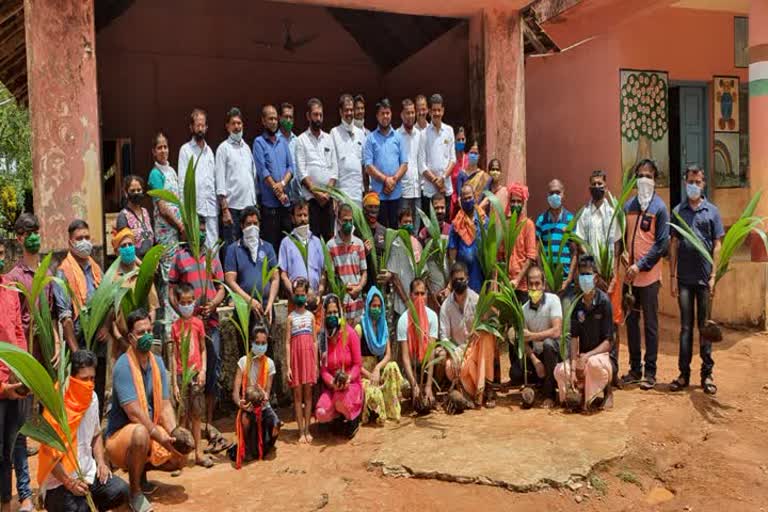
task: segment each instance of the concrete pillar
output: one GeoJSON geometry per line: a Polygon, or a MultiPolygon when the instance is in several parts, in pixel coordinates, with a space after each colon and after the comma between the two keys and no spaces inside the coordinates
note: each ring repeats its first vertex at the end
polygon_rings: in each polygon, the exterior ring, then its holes
{"type": "Polygon", "coordinates": [[[89,223],[94,246],[103,246],[102,190],[95,46],[94,0],[24,0],[30,114],[32,137],[33,187],[35,210],[41,221],[41,235],[44,252],[66,249],[68,244],[67,226],[75,218],[83,218],[89,223]]]}
{"type": "MultiPolygon", "coordinates": [[[[749,178],[751,196],[762,189],[763,196],[755,214],[763,217],[768,216],[768,1],[755,1],[751,3],[749,18],[749,136],[749,159],[750,163],[749,178]]],[[[752,240],[752,261],[768,261],[765,249],[759,238],[755,236],[752,240]]]]}
{"type": "Polygon", "coordinates": [[[471,120],[472,131],[482,140],[488,158],[499,158],[507,181],[526,182],[526,161],[524,53],[522,22],[518,12],[494,8],[484,10],[471,18],[469,39],[471,120]]]}

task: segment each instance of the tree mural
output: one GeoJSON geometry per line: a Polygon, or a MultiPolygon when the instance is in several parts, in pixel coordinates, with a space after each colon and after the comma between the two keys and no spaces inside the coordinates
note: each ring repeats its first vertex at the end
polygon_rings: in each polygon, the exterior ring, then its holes
{"type": "Polygon", "coordinates": [[[652,142],[663,139],[668,130],[667,115],[667,82],[657,74],[641,71],[630,73],[621,89],[621,134],[627,141],[637,141],[637,161],[646,158],[653,158],[652,151],[652,142]]]}

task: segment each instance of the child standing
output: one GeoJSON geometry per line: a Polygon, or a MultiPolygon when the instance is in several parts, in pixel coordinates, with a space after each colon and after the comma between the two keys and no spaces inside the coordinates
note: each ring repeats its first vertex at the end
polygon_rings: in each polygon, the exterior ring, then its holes
{"type": "Polygon", "coordinates": [[[174,357],[172,359],[172,380],[174,395],[178,403],[183,400],[184,417],[179,419],[180,423],[191,428],[195,444],[195,460],[196,464],[206,468],[213,467],[213,462],[210,457],[201,458],[200,454],[201,432],[201,419],[205,409],[205,399],[204,390],[206,381],[205,330],[203,322],[199,317],[193,316],[196,304],[193,286],[187,283],[181,283],[175,287],[176,299],[181,316],[172,324],[171,335],[173,342],[174,357]],[[189,351],[187,365],[196,373],[187,390],[181,390],[183,369],[182,360],[182,341],[189,334],[189,351]]]}
{"type": "Polygon", "coordinates": [[[317,380],[317,338],[314,326],[314,315],[306,309],[308,282],[303,278],[297,278],[293,283],[293,301],[296,308],[288,315],[286,330],[286,358],[289,363],[288,374],[288,381],[293,390],[295,412],[299,429],[299,443],[304,444],[312,442],[312,437],[309,432],[312,410],[312,396],[313,388],[317,380]]]}

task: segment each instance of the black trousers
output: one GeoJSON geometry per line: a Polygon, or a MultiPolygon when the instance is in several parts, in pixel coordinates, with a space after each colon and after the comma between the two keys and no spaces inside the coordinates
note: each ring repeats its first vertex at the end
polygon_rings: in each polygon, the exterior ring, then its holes
{"type": "MultiPolygon", "coordinates": [[[[704,285],[691,285],[679,284],[679,290],[678,301],[680,309],[680,319],[681,323],[679,357],[678,365],[680,373],[686,380],[690,380],[694,323],[694,317],[700,331],[704,327],[707,317],[708,306],[710,298],[709,287],[704,285]],[[696,311],[694,316],[694,307],[696,311]]],[[[699,347],[701,362],[700,376],[702,381],[711,376],[714,366],[712,355],[712,343],[700,336],[699,347]]]]}
{"type": "MultiPolygon", "coordinates": [[[[539,378],[530,359],[527,362],[527,372],[528,384],[540,385],[541,395],[544,398],[554,399],[557,386],[554,376],[554,371],[555,367],[559,361],[559,354],[557,343],[551,340],[545,340],[542,352],[537,355],[538,359],[542,362],[545,368],[545,375],[543,379],[539,378]]],[[[516,347],[510,344],[509,349],[510,370],[509,371],[510,383],[513,385],[521,385],[525,382],[523,365],[518,356],[516,347]]]]}
{"type": "MultiPolygon", "coordinates": [[[[97,477],[90,486],[91,495],[96,506],[99,511],[105,511],[115,509],[128,502],[130,495],[129,484],[120,478],[113,475],[103,485],[97,477]]],[[[47,492],[45,499],[45,507],[48,512],[90,512],[85,496],[76,496],[69,492],[64,486],[60,486],[47,492]]]]}
{"type": "Polygon", "coordinates": [[[321,238],[327,242],[334,236],[334,231],[335,217],[333,209],[333,202],[329,200],[325,206],[321,206],[316,199],[309,199],[310,228],[312,233],[321,238]]]}
{"type": "Polygon", "coordinates": [[[385,227],[393,229],[397,229],[399,226],[398,216],[401,202],[398,198],[397,200],[381,200],[378,218],[378,221],[385,227]]]}
{"type": "Polygon", "coordinates": [[[290,211],[288,207],[269,208],[262,205],[261,210],[261,238],[269,242],[273,247],[276,253],[279,251],[279,247],[284,237],[284,233],[290,233],[292,229],[292,223],[290,211]]]}
{"type": "Polygon", "coordinates": [[[646,378],[655,378],[658,352],[658,296],[660,283],[656,282],[644,287],[634,286],[633,291],[635,303],[626,320],[628,344],[630,357],[630,368],[632,373],[637,376],[642,376],[644,370],[646,378]],[[645,352],[644,361],[642,361],[642,347],[640,327],[640,318],[642,312],[645,340],[645,352]]]}

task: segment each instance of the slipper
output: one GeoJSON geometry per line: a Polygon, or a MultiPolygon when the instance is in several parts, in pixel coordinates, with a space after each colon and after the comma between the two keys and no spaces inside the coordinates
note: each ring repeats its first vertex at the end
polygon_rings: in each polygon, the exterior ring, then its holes
{"type": "Polygon", "coordinates": [[[220,435],[217,436],[211,439],[209,439],[207,447],[202,451],[206,454],[214,453],[212,452],[216,449],[218,445],[223,439],[224,438],[220,435]]]}
{"type": "Polygon", "coordinates": [[[715,396],[717,392],[717,387],[714,383],[713,379],[710,377],[708,377],[702,381],[702,385],[703,391],[707,394],[715,396]]]}
{"type": "Polygon", "coordinates": [[[679,391],[689,386],[688,380],[681,376],[678,376],[675,380],[670,383],[670,390],[674,392],[679,391]]]}
{"type": "Polygon", "coordinates": [[[196,465],[203,467],[207,469],[212,467],[214,466],[214,462],[210,456],[207,456],[198,461],[195,462],[196,465]]]}
{"type": "Polygon", "coordinates": [[[174,478],[177,477],[181,476],[182,472],[181,468],[173,471],[170,474],[170,476],[174,478]]]}
{"type": "Polygon", "coordinates": [[[21,506],[18,510],[18,512],[34,512],[35,508],[35,504],[31,503],[27,506],[21,506]]]}
{"type": "Polygon", "coordinates": [[[226,440],[223,436],[218,438],[217,438],[215,442],[206,449],[207,453],[212,454],[218,454],[228,449],[234,444],[226,440]]]}
{"type": "Polygon", "coordinates": [[[152,508],[151,504],[147,499],[145,495],[141,493],[139,493],[131,497],[129,505],[132,512],[152,512],[152,508]]]}

